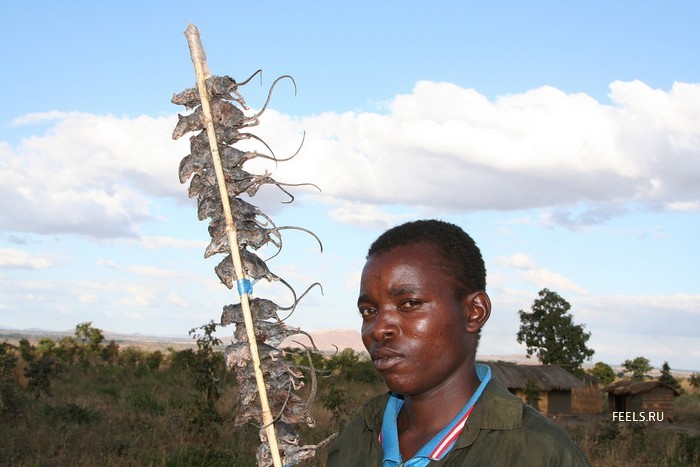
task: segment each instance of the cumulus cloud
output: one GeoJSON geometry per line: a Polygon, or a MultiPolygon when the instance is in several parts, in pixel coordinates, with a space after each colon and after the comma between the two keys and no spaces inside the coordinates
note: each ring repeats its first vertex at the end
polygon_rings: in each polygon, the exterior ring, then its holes
{"type": "Polygon", "coordinates": [[[669,340],[661,340],[661,336],[673,336],[680,339],[697,339],[697,330],[700,325],[700,295],[694,294],[679,293],[666,295],[657,294],[641,295],[603,295],[572,297],[571,304],[577,315],[586,325],[593,335],[602,334],[610,336],[628,334],[638,336],[638,339],[647,339],[647,344],[662,342],[668,344],[669,340]]]}
{"type": "MultiPolygon", "coordinates": [[[[306,130],[306,144],[294,164],[279,167],[279,173],[293,179],[302,177],[320,183],[325,193],[338,199],[369,205],[403,204],[464,211],[550,208],[549,222],[570,227],[600,223],[624,213],[626,203],[634,202],[656,209],[695,210],[700,203],[700,186],[694,182],[700,175],[700,85],[677,83],[669,91],[655,90],[638,81],[611,83],[611,104],[602,103],[584,94],[567,94],[549,86],[519,94],[507,95],[491,101],[475,91],[448,83],[418,82],[411,94],[395,96],[386,113],[330,113],[298,119],[272,113],[267,117],[275,124],[268,126],[283,136],[306,130]]],[[[274,145],[283,141],[261,126],[259,133],[274,145]]]]}
{"type": "Polygon", "coordinates": [[[0,145],[0,223],[5,229],[46,234],[75,233],[101,238],[136,237],[135,225],[153,217],[149,209],[151,196],[174,196],[180,192],[176,172],[179,159],[188,150],[169,138],[175,121],[174,116],[156,118],[145,116],[131,118],[70,112],[66,113],[53,111],[39,114],[31,114],[15,119],[13,125],[26,125],[38,123],[50,123],[49,130],[43,135],[26,138],[15,149],[6,143],[0,145]]]}
{"type": "Polygon", "coordinates": [[[97,264],[108,268],[123,271],[142,276],[159,279],[179,281],[184,281],[189,278],[194,274],[178,270],[171,270],[150,266],[135,264],[124,265],[118,264],[112,261],[102,260],[98,260],[97,264]]]}
{"type": "Polygon", "coordinates": [[[538,266],[534,260],[527,255],[520,253],[509,256],[503,256],[496,258],[496,263],[500,265],[520,270],[519,276],[523,280],[535,285],[539,288],[549,288],[560,291],[572,292],[578,294],[586,294],[586,289],[576,284],[570,279],[560,274],[550,271],[545,268],[538,266]]]}
{"type": "Polygon", "coordinates": [[[33,255],[24,250],[12,248],[0,248],[0,268],[13,269],[22,269],[39,270],[48,268],[55,265],[57,261],[54,257],[43,255],[33,255]]]}
{"type": "Polygon", "coordinates": [[[407,216],[391,214],[378,205],[357,202],[341,199],[336,202],[336,207],[332,208],[329,213],[330,217],[340,223],[371,227],[384,230],[405,220],[407,216]]]}
{"type": "Polygon", "coordinates": [[[137,240],[138,245],[150,250],[165,248],[188,249],[205,249],[209,242],[198,240],[189,240],[160,236],[144,236],[137,240]]]}
{"type": "MultiPolygon", "coordinates": [[[[331,215],[341,222],[375,225],[386,221],[385,205],[399,205],[438,211],[549,209],[547,222],[572,228],[599,223],[623,214],[630,201],[654,210],[698,211],[700,203],[700,83],[675,83],[670,90],[653,89],[639,81],[611,83],[608,104],[581,93],[569,94],[548,86],[490,100],[477,91],[448,83],[420,81],[409,94],[398,95],[388,102],[384,112],[332,112],[297,118],[267,110],[260,126],[251,130],[273,146],[278,157],[294,153],[304,131],[306,135],[303,151],[289,164],[254,161],[245,167],[273,169],[276,180],[292,183],[313,182],[324,190],[320,196],[332,204],[331,215]]],[[[174,142],[170,136],[175,123],[175,116],[133,118],[52,111],[18,117],[14,125],[49,124],[47,133],[24,139],[17,147],[0,141],[0,223],[7,229],[45,234],[78,233],[100,238],[137,237],[137,224],[153,218],[152,198],[166,196],[184,200],[184,190],[177,180],[176,169],[181,158],[188,153],[187,138],[174,142]]]]}

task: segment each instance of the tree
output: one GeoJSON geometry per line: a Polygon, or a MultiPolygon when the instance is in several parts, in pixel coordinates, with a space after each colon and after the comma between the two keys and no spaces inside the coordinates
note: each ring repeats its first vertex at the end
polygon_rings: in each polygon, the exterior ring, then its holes
{"type": "Polygon", "coordinates": [[[92,322],[83,322],[76,325],[73,340],[75,347],[74,351],[77,356],[80,363],[85,366],[99,362],[103,357],[102,353],[105,339],[103,332],[99,329],[92,326],[92,322]]]}
{"type": "Polygon", "coordinates": [[[689,378],[689,382],[690,386],[696,389],[700,388],[700,374],[698,373],[692,373],[689,378]]]}
{"type": "Polygon", "coordinates": [[[539,401],[541,400],[540,393],[540,388],[534,380],[526,379],[526,385],[524,390],[525,398],[525,402],[534,408],[539,410],[539,401]]]}
{"type": "Polygon", "coordinates": [[[13,379],[13,374],[18,358],[16,354],[16,347],[6,342],[0,342],[0,382],[13,379]]]}
{"type": "Polygon", "coordinates": [[[45,352],[27,363],[27,366],[24,371],[24,375],[28,378],[28,389],[32,391],[36,399],[42,394],[51,395],[51,381],[60,375],[63,370],[56,357],[50,352],[45,352]]]}
{"type": "Polygon", "coordinates": [[[110,340],[108,344],[102,347],[101,352],[101,358],[106,362],[110,364],[117,364],[119,360],[119,346],[114,340],[110,340]]]}
{"type": "Polygon", "coordinates": [[[597,362],[592,369],[588,370],[588,373],[593,376],[594,376],[600,380],[602,384],[607,385],[611,383],[615,380],[615,373],[611,366],[603,362],[597,362]]]}
{"type": "Polygon", "coordinates": [[[38,340],[37,346],[37,350],[42,353],[51,352],[56,348],[56,342],[52,339],[47,337],[43,337],[38,340]]]}
{"type": "Polygon", "coordinates": [[[669,364],[666,360],[662,366],[661,374],[658,380],[667,384],[672,387],[678,391],[681,389],[679,382],[675,378],[671,373],[669,364]]]}
{"type": "Polygon", "coordinates": [[[630,378],[633,381],[644,381],[645,378],[648,377],[647,373],[653,369],[648,359],[642,356],[639,356],[632,360],[626,360],[622,363],[625,373],[631,373],[630,378]]]}
{"type": "Polygon", "coordinates": [[[83,346],[89,347],[91,350],[95,351],[99,350],[100,346],[105,339],[103,333],[100,329],[92,327],[92,322],[84,322],[77,325],[75,329],[75,338],[82,342],[83,346]]]}
{"type": "MultiPolygon", "coordinates": [[[[28,379],[28,389],[34,392],[36,399],[41,393],[50,395],[50,389],[51,381],[61,373],[62,369],[57,359],[52,350],[39,351],[26,339],[20,339],[18,348],[21,356],[25,363],[24,374],[28,379]]],[[[42,346],[46,346],[46,341],[42,340],[42,346]]]]}
{"type": "Polygon", "coordinates": [[[545,288],[539,292],[539,298],[535,300],[531,308],[531,312],[519,311],[521,325],[517,335],[517,342],[527,346],[527,357],[536,354],[542,364],[559,364],[574,373],[581,374],[583,362],[592,357],[594,351],[586,346],[591,334],[584,331],[584,325],[577,325],[573,323],[573,316],[569,313],[570,304],[558,294],[545,288]]]}

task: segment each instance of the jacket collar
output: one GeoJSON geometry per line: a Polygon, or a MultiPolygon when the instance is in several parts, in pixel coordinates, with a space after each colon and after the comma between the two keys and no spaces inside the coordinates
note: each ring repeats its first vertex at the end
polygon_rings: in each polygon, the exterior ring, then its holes
{"type": "Polygon", "coordinates": [[[460,437],[454,447],[456,449],[467,447],[474,443],[480,430],[510,430],[522,427],[523,405],[520,399],[510,393],[504,385],[497,378],[492,378],[470,416],[460,437]]]}
{"type": "MultiPolygon", "coordinates": [[[[520,399],[510,393],[504,385],[493,376],[478,401],[453,449],[457,449],[467,447],[474,443],[480,430],[509,430],[521,427],[523,414],[523,405],[520,399]]],[[[386,393],[369,401],[363,408],[361,413],[369,430],[373,432],[374,441],[378,444],[378,436],[381,431],[381,426],[384,410],[390,394],[386,393]]]]}

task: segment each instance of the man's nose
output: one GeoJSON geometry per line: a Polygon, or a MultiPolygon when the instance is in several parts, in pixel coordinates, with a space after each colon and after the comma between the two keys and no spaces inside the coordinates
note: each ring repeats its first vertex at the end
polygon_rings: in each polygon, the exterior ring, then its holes
{"type": "Polygon", "coordinates": [[[382,341],[396,337],[400,331],[397,320],[397,311],[388,307],[382,307],[377,310],[376,316],[372,324],[373,327],[371,331],[372,336],[375,341],[382,341]]]}

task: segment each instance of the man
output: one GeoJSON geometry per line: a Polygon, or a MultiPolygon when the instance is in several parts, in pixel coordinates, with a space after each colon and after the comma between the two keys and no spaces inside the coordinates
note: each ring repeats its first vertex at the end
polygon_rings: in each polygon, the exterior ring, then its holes
{"type": "Polygon", "coordinates": [[[403,224],[384,233],[370,247],[361,279],[358,307],[362,320],[362,339],[376,367],[391,392],[373,399],[363,408],[360,415],[349,423],[329,451],[328,467],[449,465],[526,466],[590,466],[586,458],[561,429],[510,393],[500,382],[492,378],[489,366],[475,364],[475,355],[481,329],[490,316],[491,304],[485,289],[485,267],[480,251],[470,236],[456,225],[434,220],[425,220],[403,224]]]}

